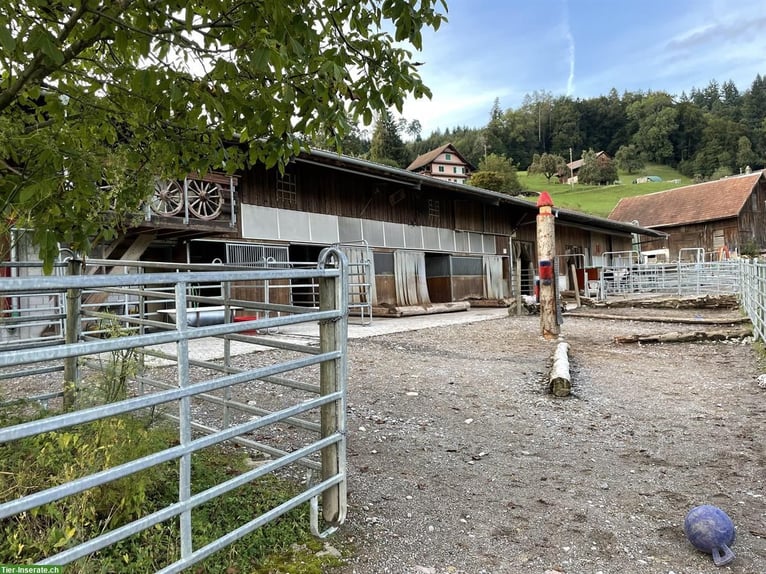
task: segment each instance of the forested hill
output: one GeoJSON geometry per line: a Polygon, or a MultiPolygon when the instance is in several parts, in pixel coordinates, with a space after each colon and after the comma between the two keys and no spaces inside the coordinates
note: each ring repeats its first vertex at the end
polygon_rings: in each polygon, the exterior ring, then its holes
{"type": "Polygon", "coordinates": [[[671,166],[686,177],[708,178],[737,173],[748,165],[754,169],[764,168],[766,161],[766,78],[758,74],[749,88],[741,92],[732,82],[718,83],[712,80],[705,89],[693,89],[678,96],[662,92],[626,92],[619,94],[615,88],[607,95],[589,99],[579,99],[536,92],[528,96],[518,109],[502,109],[498,99],[489,111],[487,125],[480,128],[456,127],[434,132],[426,137],[419,133],[418,120],[393,122],[389,117],[386,125],[376,124],[370,141],[358,132],[348,151],[353,155],[367,155],[374,161],[369,146],[385,135],[411,139],[386,157],[403,167],[418,155],[450,141],[476,167],[488,153],[506,157],[520,170],[526,170],[536,154],[555,154],[567,159],[579,159],[585,150],[604,151],[613,158],[623,146],[634,145],[644,162],[671,166]]]}

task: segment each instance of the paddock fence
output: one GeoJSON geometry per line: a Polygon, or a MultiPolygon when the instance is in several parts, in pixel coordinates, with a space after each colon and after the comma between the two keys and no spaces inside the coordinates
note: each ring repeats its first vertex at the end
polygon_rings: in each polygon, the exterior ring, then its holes
{"type": "Polygon", "coordinates": [[[311,532],[320,538],[330,535],[344,522],[346,513],[346,404],[348,301],[348,268],[346,256],[338,249],[327,248],[312,269],[281,268],[234,270],[218,265],[189,267],[180,271],[132,267],[120,262],[69,260],[51,276],[36,275],[5,277],[0,284],[3,307],[0,317],[0,408],[40,408],[35,419],[0,427],[0,446],[114,417],[156,417],[178,434],[171,447],[17,497],[0,498],[0,523],[36,509],[160,465],[177,465],[177,500],[163,508],[84,540],[73,540],[61,546],[55,555],[22,557],[43,565],[66,565],[169,520],[178,524],[178,550],[158,572],[181,572],[303,503],[309,506],[311,532]],[[199,543],[192,533],[192,514],[205,503],[268,475],[292,480],[300,492],[261,514],[248,517],[241,525],[215,540],[199,543]],[[252,467],[202,492],[192,492],[192,458],[206,449],[228,447],[249,448],[252,467]],[[264,286],[307,283],[317,284],[317,306],[304,306],[238,297],[238,293],[264,293],[264,286]],[[113,401],[93,405],[89,383],[129,355],[137,368],[126,370],[123,393],[113,401]]]}
{"type": "Polygon", "coordinates": [[[741,289],[739,299],[741,308],[751,321],[753,325],[754,338],[762,343],[766,343],[766,262],[755,260],[741,260],[739,264],[741,289]]]}

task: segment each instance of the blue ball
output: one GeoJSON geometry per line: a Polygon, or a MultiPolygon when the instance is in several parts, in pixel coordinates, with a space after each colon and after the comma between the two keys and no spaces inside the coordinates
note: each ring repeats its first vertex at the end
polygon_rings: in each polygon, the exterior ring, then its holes
{"type": "Polygon", "coordinates": [[[734,554],[729,547],[733,544],[736,535],[734,525],[731,519],[723,510],[711,505],[701,505],[692,509],[687,513],[684,523],[684,531],[688,539],[697,549],[713,555],[714,562],[718,567],[727,564],[734,559],[734,554]]]}

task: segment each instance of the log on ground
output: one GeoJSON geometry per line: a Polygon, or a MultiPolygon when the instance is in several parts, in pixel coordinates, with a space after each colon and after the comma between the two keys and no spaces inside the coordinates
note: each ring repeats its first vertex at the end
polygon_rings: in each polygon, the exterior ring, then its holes
{"type": "Polygon", "coordinates": [[[572,312],[568,312],[566,316],[610,320],[620,320],[642,322],[675,323],[683,324],[718,325],[744,323],[751,321],[748,317],[712,318],[700,318],[684,317],[624,315],[614,314],[585,312],[577,310],[572,312]]]}
{"type": "Polygon", "coordinates": [[[699,296],[680,297],[670,296],[651,297],[640,299],[631,298],[623,299],[612,299],[600,305],[608,308],[627,307],[650,308],[687,309],[736,309],[740,307],[736,295],[728,294],[715,295],[707,294],[699,296]]]}
{"type": "Polygon", "coordinates": [[[625,336],[616,336],[613,340],[617,343],[673,343],[703,341],[718,341],[732,339],[741,339],[752,335],[752,328],[743,328],[719,330],[680,332],[674,332],[650,334],[637,334],[625,336]]]}
{"type": "Polygon", "coordinates": [[[565,342],[559,342],[554,352],[549,385],[550,392],[557,397],[563,397],[568,396],[571,392],[571,379],[570,375],[568,353],[569,345],[565,342]]]}

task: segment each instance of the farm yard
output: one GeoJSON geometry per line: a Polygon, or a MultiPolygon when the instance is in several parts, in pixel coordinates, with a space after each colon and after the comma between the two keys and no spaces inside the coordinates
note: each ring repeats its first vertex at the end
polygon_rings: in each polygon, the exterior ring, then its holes
{"type": "MultiPolygon", "coordinates": [[[[436,574],[529,573],[607,574],[648,572],[761,574],[766,571],[766,390],[756,382],[762,364],[750,341],[656,344],[616,344],[615,336],[700,330],[698,325],[566,316],[561,330],[570,347],[573,396],[558,400],[546,392],[546,380],[555,343],[541,339],[539,316],[508,317],[469,324],[440,327],[349,341],[349,520],[333,543],[348,542],[354,554],[339,571],[343,574],[390,573],[436,574]],[[720,569],[686,540],[681,527],[687,510],[701,503],[716,504],[731,516],[737,529],[734,562],[720,569]]],[[[739,319],[738,311],[621,309],[619,315],[718,319],[724,322],[739,319]]]]}

